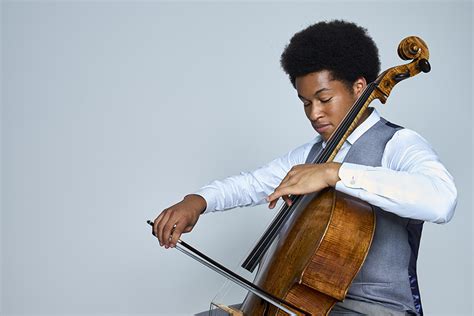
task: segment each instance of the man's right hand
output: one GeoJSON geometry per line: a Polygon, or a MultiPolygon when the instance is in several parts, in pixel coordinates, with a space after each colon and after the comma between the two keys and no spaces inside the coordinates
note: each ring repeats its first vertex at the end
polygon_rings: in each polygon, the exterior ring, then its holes
{"type": "Polygon", "coordinates": [[[199,195],[192,194],[186,196],[182,201],[166,209],[154,220],[152,233],[159,239],[160,245],[166,248],[175,247],[176,244],[182,233],[187,233],[192,230],[202,212],[206,209],[207,204],[204,198],[199,195]]]}

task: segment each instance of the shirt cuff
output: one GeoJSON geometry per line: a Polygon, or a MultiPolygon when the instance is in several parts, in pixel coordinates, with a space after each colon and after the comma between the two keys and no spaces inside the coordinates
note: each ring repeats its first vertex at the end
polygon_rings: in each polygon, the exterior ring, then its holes
{"type": "Polygon", "coordinates": [[[215,196],[216,194],[215,190],[208,188],[202,188],[192,193],[203,197],[206,202],[206,206],[207,205],[205,210],[202,214],[213,212],[216,210],[217,205],[215,196]]]}
{"type": "Polygon", "coordinates": [[[338,174],[340,179],[343,185],[349,188],[358,189],[363,188],[364,174],[372,167],[350,163],[343,163],[340,168],[338,174]]]}

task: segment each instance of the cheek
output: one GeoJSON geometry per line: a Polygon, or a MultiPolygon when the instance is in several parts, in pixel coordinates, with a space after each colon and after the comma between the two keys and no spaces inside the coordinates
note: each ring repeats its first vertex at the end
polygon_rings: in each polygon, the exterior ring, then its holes
{"type": "Polygon", "coordinates": [[[353,103],[351,99],[346,98],[342,98],[335,103],[333,105],[327,113],[331,120],[333,124],[337,126],[343,119],[346,115],[352,106],[353,103]]]}

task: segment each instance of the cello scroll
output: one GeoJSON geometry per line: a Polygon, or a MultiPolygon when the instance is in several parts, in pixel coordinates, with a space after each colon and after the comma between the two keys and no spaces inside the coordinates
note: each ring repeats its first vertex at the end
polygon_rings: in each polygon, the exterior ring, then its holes
{"type": "Polygon", "coordinates": [[[421,72],[427,73],[432,69],[428,61],[429,57],[429,51],[427,45],[421,38],[414,36],[410,36],[403,39],[400,43],[397,50],[400,58],[404,60],[408,60],[413,59],[410,63],[390,68],[379,75],[375,82],[378,86],[374,92],[374,99],[379,99],[381,103],[385,103],[393,88],[397,83],[403,80],[414,76],[421,72]]]}

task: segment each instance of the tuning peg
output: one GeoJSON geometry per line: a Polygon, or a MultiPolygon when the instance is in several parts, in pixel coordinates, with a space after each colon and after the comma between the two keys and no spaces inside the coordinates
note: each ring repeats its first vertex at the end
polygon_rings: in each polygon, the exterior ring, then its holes
{"type": "Polygon", "coordinates": [[[418,66],[421,71],[425,73],[428,73],[431,69],[430,63],[425,59],[420,59],[418,62],[418,66]]]}

